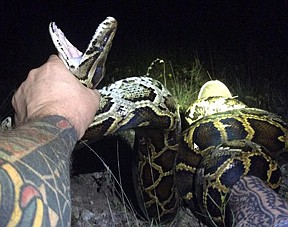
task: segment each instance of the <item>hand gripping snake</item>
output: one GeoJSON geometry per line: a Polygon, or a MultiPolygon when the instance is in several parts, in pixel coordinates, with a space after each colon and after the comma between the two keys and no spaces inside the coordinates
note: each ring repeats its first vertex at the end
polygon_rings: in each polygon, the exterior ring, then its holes
{"type": "MultiPolygon", "coordinates": [[[[233,97],[227,87],[219,81],[211,81],[205,84],[200,91],[197,101],[191,105],[187,112],[187,118],[191,126],[181,134],[179,114],[176,101],[169,92],[159,81],[144,76],[122,79],[99,90],[101,96],[100,107],[92,123],[86,133],[84,139],[100,139],[104,136],[130,129],[135,130],[135,153],[137,162],[134,183],[138,197],[138,201],[144,213],[150,218],[159,221],[169,221],[174,218],[181,203],[190,208],[193,213],[201,220],[208,225],[225,225],[231,218],[227,204],[230,189],[243,175],[254,175],[266,182],[269,187],[277,190],[281,183],[281,173],[275,160],[283,150],[287,150],[287,125],[280,117],[264,110],[248,107],[233,97]]],[[[105,63],[118,25],[114,18],[108,17],[98,27],[84,55],[68,41],[62,32],[54,23],[50,24],[49,29],[52,39],[60,57],[68,68],[85,86],[94,89],[105,75],[105,63]]]]}
{"type": "MultiPolygon", "coordinates": [[[[99,90],[101,96],[100,107],[92,123],[86,133],[83,139],[100,139],[105,136],[118,132],[130,129],[134,129],[136,134],[135,145],[135,149],[137,152],[137,162],[134,182],[140,206],[147,217],[163,220],[170,219],[176,212],[179,200],[176,193],[174,168],[180,130],[180,119],[176,103],[174,99],[167,89],[159,82],[148,77],[133,77],[121,80],[99,90]]],[[[102,78],[105,72],[105,62],[115,34],[117,26],[116,19],[109,17],[98,26],[98,27],[84,55],[68,41],[60,29],[53,23],[50,24],[49,29],[53,42],[59,53],[60,57],[71,72],[78,78],[81,83],[90,88],[95,88],[102,78]]]]}

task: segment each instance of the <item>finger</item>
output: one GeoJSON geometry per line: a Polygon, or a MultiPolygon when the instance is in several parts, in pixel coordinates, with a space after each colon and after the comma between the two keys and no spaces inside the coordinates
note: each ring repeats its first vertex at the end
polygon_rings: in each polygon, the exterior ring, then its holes
{"type": "Polygon", "coordinates": [[[97,98],[100,99],[101,95],[100,97],[100,92],[96,89],[91,90],[96,94],[97,98]]]}
{"type": "Polygon", "coordinates": [[[14,94],[12,98],[12,102],[11,100],[12,106],[15,112],[17,109],[19,109],[18,106],[18,101],[17,103],[16,99],[17,101],[16,96],[18,96],[19,91],[19,87],[16,92],[14,94]]]}
{"type": "Polygon", "coordinates": [[[18,118],[16,111],[14,114],[14,118],[15,126],[19,126],[20,124],[19,116],[18,118]]]}
{"type": "Polygon", "coordinates": [[[59,57],[57,55],[53,54],[51,55],[50,56],[47,61],[47,62],[56,61],[60,60],[61,61],[59,57]]]}
{"type": "Polygon", "coordinates": [[[15,93],[12,99],[12,105],[14,109],[15,113],[14,114],[14,118],[16,126],[24,122],[27,113],[27,109],[23,106],[23,100],[19,97],[18,93],[15,93]]]}

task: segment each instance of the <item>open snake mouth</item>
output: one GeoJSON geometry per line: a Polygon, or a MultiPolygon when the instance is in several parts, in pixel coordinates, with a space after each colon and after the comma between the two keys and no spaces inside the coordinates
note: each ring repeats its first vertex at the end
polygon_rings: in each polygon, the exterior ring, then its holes
{"type": "Polygon", "coordinates": [[[112,17],[107,17],[98,27],[89,44],[85,52],[83,53],[79,50],[68,40],[63,32],[57,26],[55,22],[51,22],[49,26],[49,31],[53,42],[59,54],[59,56],[63,61],[69,70],[79,79],[81,83],[90,88],[95,88],[99,83],[102,79],[105,73],[105,63],[109,52],[112,45],[112,41],[115,35],[117,27],[117,21],[112,17]]]}
{"type": "MultiPolygon", "coordinates": [[[[124,130],[135,129],[134,147],[137,161],[133,170],[133,182],[139,205],[144,214],[157,221],[170,221],[175,217],[179,205],[183,203],[202,221],[211,225],[226,223],[225,219],[232,219],[232,215],[226,210],[231,186],[241,177],[247,175],[255,175],[264,181],[273,189],[278,189],[282,181],[279,167],[274,158],[287,149],[287,124],[276,115],[257,108],[250,108],[243,103],[233,97],[226,85],[219,81],[209,81],[202,86],[197,99],[187,110],[186,115],[191,120],[189,128],[181,134],[181,124],[177,104],[170,92],[159,82],[145,76],[119,80],[99,90],[101,96],[100,107],[83,139],[99,140],[104,136],[111,135],[124,130]]],[[[50,23],[50,34],[60,56],[71,72],[86,86],[94,88],[101,80],[105,72],[105,62],[118,24],[114,18],[108,17],[98,27],[84,55],[68,41],[63,33],[54,23],[50,23]]],[[[148,72],[153,70],[150,65],[148,72]]]]}
{"type": "MultiPolygon", "coordinates": [[[[76,48],[66,37],[64,33],[59,29],[55,23],[56,22],[51,22],[49,26],[49,30],[52,37],[53,36],[52,40],[53,40],[55,46],[59,52],[59,53],[62,52],[59,55],[66,64],[71,63],[73,64],[71,65],[79,65],[80,63],[80,61],[83,55],[83,53],[76,48]]],[[[69,65],[67,65],[67,67],[72,67],[69,65]]]]}

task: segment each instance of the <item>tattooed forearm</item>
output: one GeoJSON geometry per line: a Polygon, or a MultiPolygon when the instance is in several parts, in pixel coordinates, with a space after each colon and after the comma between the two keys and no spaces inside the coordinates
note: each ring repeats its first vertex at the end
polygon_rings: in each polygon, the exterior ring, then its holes
{"type": "Polygon", "coordinates": [[[265,185],[263,181],[256,177],[250,176],[245,176],[234,185],[231,191],[229,202],[230,207],[233,213],[234,219],[238,227],[239,226],[288,226],[288,204],[286,200],[282,198],[276,193],[265,185]]]}
{"type": "Polygon", "coordinates": [[[29,123],[9,132],[2,133],[0,137],[0,218],[1,222],[0,226],[69,226],[71,213],[70,194],[69,164],[71,151],[74,147],[77,140],[77,135],[76,131],[67,120],[59,116],[49,116],[29,123]]]}

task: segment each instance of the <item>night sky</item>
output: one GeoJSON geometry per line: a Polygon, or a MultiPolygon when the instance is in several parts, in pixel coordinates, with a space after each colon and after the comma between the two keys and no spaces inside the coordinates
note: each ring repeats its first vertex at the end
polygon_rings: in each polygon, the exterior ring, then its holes
{"type": "Polygon", "coordinates": [[[147,60],[147,56],[151,56],[150,62],[159,56],[174,61],[181,60],[192,61],[196,52],[204,65],[209,70],[211,59],[217,64],[217,60],[231,64],[247,64],[254,60],[263,63],[263,68],[270,66],[277,70],[273,75],[259,75],[257,76],[279,81],[287,79],[288,29],[288,2],[284,0],[270,1],[233,1],[229,0],[217,1],[213,0],[191,1],[124,1],[83,1],[13,1],[3,0],[1,5],[0,22],[0,33],[2,57],[0,65],[2,84],[2,93],[24,80],[30,69],[40,66],[55,51],[48,32],[48,25],[50,21],[55,21],[73,44],[83,51],[86,47],[96,28],[107,16],[114,16],[119,22],[118,28],[108,60],[108,68],[109,62],[117,62],[129,65],[130,60],[133,67],[137,67],[137,60],[140,66],[147,63],[140,60],[147,60]]]}
{"type": "MultiPolygon", "coordinates": [[[[10,107],[3,105],[3,100],[13,92],[27,76],[30,70],[43,64],[51,54],[56,53],[48,31],[48,26],[51,21],[55,21],[71,42],[81,50],[85,50],[98,25],[108,16],[114,17],[118,22],[118,29],[110,52],[107,61],[107,76],[114,70],[115,65],[124,67],[128,66],[139,69],[142,74],[152,61],[159,57],[170,61],[176,65],[186,64],[193,61],[196,53],[206,70],[217,79],[218,71],[220,72],[229,66],[243,68],[247,68],[247,83],[255,78],[255,87],[268,83],[278,88],[279,93],[287,99],[288,47],[288,0],[169,0],[129,0],[125,1],[93,0],[72,0],[68,1],[54,0],[1,0],[0,15],[0,48],[1,52],[0,69],[0,119],[7,114],[10,107]]],[[[74,163],[80,160],[78,166],[87,168],[87,163],[76,157],[74,163]]],[[[244,78],[239,78],[245,86],[246,79],[244,74],[244,78]]],[[[269,95],[279,95],[267,89],[269,95]]],[[[110,140],[105,145],[113,145],[110,140]]],[[[5,102],[10,104],[9,97],[5,102]]],[[[106,152],[108,156],[110,162],[110,153],[106,152]]],[[[86,153],[82,153],[84,158],[86,153]]],[[[92,156],[88,156],[87,160],[92,156]]]]}

